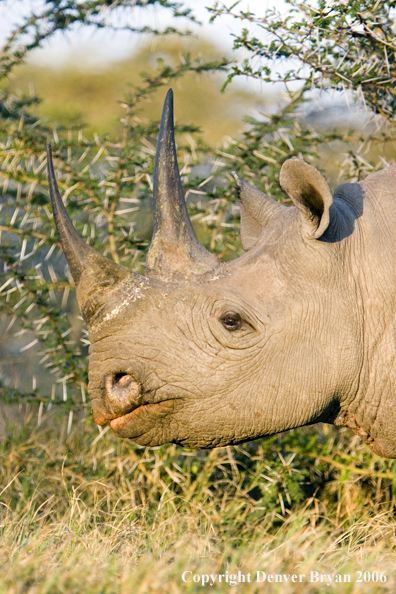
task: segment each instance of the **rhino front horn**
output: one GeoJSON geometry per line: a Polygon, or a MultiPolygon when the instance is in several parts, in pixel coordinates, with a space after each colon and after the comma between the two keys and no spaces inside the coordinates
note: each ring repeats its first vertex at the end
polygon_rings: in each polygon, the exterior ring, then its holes
{"type": "Polygon", "coordinates": [[[195,235],[187,210],[178,167],[174,134],[173,107],[173,93],[170,88],[165,98],[158,140],[155,165],[153,198],[154,224],[153,234],[146,262],[146,276],[156,277],[166,281],[181,280],[200,275],[211,270],[219,264],[219,260],[204,248],[195,235]]]}
{"type": "Polygon", "coordinates": [[[51,145],[47,146],[48,181],[54,219],[64,253],[77,288],[77,297],[82,314],[87,324],[91,321],[101,308],[112,296],[114,289],[118,288],[121,282],[127,279],[129,284],[136,282],[137,286],[141,281],[142,277],[122,266],[111,261],[100,254],[86,243],[79,235],[75,229],[68,215],[59,192],[53,166],[51,145]]]}

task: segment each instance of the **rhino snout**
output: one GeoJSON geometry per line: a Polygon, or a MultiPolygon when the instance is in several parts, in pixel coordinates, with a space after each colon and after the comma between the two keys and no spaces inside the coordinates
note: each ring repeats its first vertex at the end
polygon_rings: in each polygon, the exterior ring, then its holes
{"type": "Polygon", "coordinates": [[[105,400],[107,408],[111,413],[113,418],[125,415],[133,410],[142,404],[141,400],[142,390],[141,384],[133,378],[130,374],[124,373],[107,374],[104,379],[105,393],[105,400]]]}

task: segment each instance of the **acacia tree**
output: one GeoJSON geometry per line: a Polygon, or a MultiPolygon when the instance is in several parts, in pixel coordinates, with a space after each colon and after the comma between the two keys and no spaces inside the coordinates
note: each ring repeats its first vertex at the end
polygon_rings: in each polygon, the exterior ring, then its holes
{"type": "MultiPolygon", "coordinates": [[[[140,237],[129,215],[150,196],[158,122],[141,119],[140,105],[151,93],[186,73],[227,70],[226,86],[241,76],[284,85],[284,96],[278,107],[249,120],[241,138],[227,139],[221,149],[210,148],[197,137],[194,150],[184,141],[183,132],[197,132],[193,126],[178,126],[179,160],[183,165],[183,182],[188,189],[206,192],[207,200],[190,206],[196,220],[206,221],[204,240],[209,248],[222,256],[236,244],[238,221],[234,184],[229,172],[233,170],[279,200],[285,199],[277,183],[281,163],[292,156],[303,158],[326,170],[320,158],[335,146],[340,169],[345,179],[356,180],[383,163],[386,148],[394,143],[396,54],[393,14],[396,2],[313,2],[309,5],[300,0],[290,1],[286,17],[274,9],[259,15],[238,10],[238,2],[230,7],[217,3],[210,9],[211,20],[227,16],[240,25],[240,33],[234,36],[234,60],[195,61],[187,56],[175,68],[160,63],[157,72],[143,76],[141,85],[133,89],[123,101],[124,113],[121,136],[85,138],[81,130],[54,128],[34,115],[38,97],[15,96],[3,89],[0,96],[0,181],[3,190],[0,205],[0,258],[3,263],[0,273],[1,356],[0,395],[4,401],[34,400],[42,403],[62,403],[70,409],[86,401],[88,339],[81,319],[78,315],[71,282],[56,235],[48,201],[45,146],[51,140],[59,185],[77,229],[87,242],[113,260],[140,271],[148,244],[140,237]],[[360,101],[374,118],[365,130],[329,129],[314,130],[306,118],[307,108],[320,91],[341,91],[349,101],[360,101]],[[34,364],[48,370],[28,385],[19,381],[15,360],[23,361],[34,352],[34,364]],[[204,161],[212,172],[201,179],[193,165],[204,161]],[[14,334],[19,336],[18,353],[9,352],[14,334]],[[240,48],[244,50],[242,62],[238,57],[240,48]]],[[[180,3],[167,1],[90,1],[52,0],[45,3],[42,13],[30,17],[10,35],[0,57],[0,75],[4,80],[29,52],[57,31],[80,25],[115,27],[117,10],[123,10],[125,29],[136,30],[130,23],[136,6],[160,5],[177,17],[194,18],[180,3]]],[[[176,30],[155,31],[144,26],[138,33],[167,34],[176,30]]]]}
{"type": "MultiPolygon", "coordinates": [[[[337,95],[344,95],[343,109],[353,115],[353,110],[348,101],[367,111],[361,116],[366,129],[348,130],[337,130],[337,121],[332,118],[332,132],[318,131],[314,157],[320,148],[334,141],[342,141],[345,154],[340,162],[341,171],[351,182],[361,178],[374,168],[384,166],[383,154],[387,146],[394,148],[396,120],[396,58],[395,17],[396,2],[392,0],[379,1],[359,0],[348,2],[341,0],[320,0],[309,2],[302,0],[285,0],[288,7],[286,16],[274,8],[260,15],[238,9],[239,1],[228,7],[217,1],[210,10],[212,21],[220,17],[229,17],[239,24],[240,34],[234,34],[234,50],[243,50],[243,59],[231,65],[224,88],[234,79],[241,76],[271,84],[282,84],[285,91],[285,108],[270,115],[267,122],[251,120],[252,128],[250,133],[263,138],[268,132],[271,136],[274,125],[278,125],[288,137],[288,152],[296,155],[300,141],[300,127],[296,124],[304,113],[304,107],[325,93],[331,91],[332,101],[337,102],[337,95]]],[[[275,153],[267,155],[276,160],[275,153]]]]}

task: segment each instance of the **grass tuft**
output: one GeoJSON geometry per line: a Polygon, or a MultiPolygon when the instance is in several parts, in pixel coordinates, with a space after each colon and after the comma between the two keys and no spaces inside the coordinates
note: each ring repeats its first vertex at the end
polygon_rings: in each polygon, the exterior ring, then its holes
{"type": "MultiPolygon", "coordinates": [[[[192,571],[186,576],[250,573],[252,581],[234,587],[234,591],[253,592],[320,592],[328,586],[307,581],[311,573],[351,575],[351,583],[333,584],[339,592],[394,592],[393,575],[396,569],[393,462],[382,460],[368,453],[366,447],[346,432],[330,428],[306,428],[232,448],[192,451],[173,445],[150,449],[137,446],[106,431],[98,438],[97,429],[90,418],[82,416],[67,435],[67,415],[51,411],[38,428],[35,414],[26,409],[23,425],[7,428],[8,433],[1,443],[0,531],[1,594],[83,593],[88,594],[166,592],[178,593],[204,591],[203,585],[182,581],[183,571],[192,571]],[[274,574],[305,574],[303,583],[255,583],[256,571],[274,574]],[[380,583],[357,583],[357,571],[384,572],[388,581],[380,583]],[[314,440],[318,453],[316,458],[306,455],[314,440]],[[327,461],[326,451],[332,453],[335,463],[327,461]],[[352,470],[351,456],[359,473],[352,470]]],[[[209,591],[222,592],[234,586],[216,583],[209,591]]]]}

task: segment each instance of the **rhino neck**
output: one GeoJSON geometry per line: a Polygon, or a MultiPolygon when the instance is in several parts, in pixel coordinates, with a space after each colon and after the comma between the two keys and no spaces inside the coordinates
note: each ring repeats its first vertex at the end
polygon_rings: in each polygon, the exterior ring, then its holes
{"type": "Polygon", "coordinates": [[[356,395],[343,406],[335,422],[338,425],[348,426],[366,442],[376,454],[396,459],[396,264],[396,248],[394,236],[396,225],[396,206],[395,199],[396,177],[396,168],[392,167],[372,175],[359,185],[363,196],[361,215],[358,220],[351,243],[351,269],[356,288],[356,303],[361,323],[361,367],[356,395]]]}
{"type": "MultiPolygon", "coordinates": [[[[308,310],[322,309],[329,321],[311,317],[311,327],[324,326],[323,334],[330,345],[323,357],[328,363],[321,373],[327,379],[325,388],[311,380],[320,364],[313,353],[312,361],[300,359],[297,347],[284,344],[275,357],[280,368],[294,365],[293,386],[282,386],[278,378],[285,376],[278,371],[271,380],[281,395],[287,387],[289,399],[296,401],[296,410],[305,412],[289,426],[323,421],[350,427],[379,455],[396,459],[396,376],[395,371],[396,349],[396,248],[393,235],[396,228],[396,206],[390,190],[380,197],[373,190],[378,180],[369,179],[361,184],[346,184],[337,189],[331,214],[332,223],[319,242],[307,242],[302,249],[295,209],[291,208],[287,215],[287,234],[282,233],[282,225],[275,219],[271,228],[242,259],[229,267],[233,274],[233,281],[246,287],[249,282],[257,304],[267,304],[269,286],[281,308],[287,300],[288,306],[282,315],[286,321],[291,311],[297,312],[289,327],[295,327],[295,318],[309,319],[304,299],[311,300],[308,310]],[[316,265],[317,261],[328,258],[328,264],[322,269],[316,265]],[[325,293],[325,301],[321,304],[319,295],[325,293]],[[244,271],[238,269],[243,260],[244,271]],[[314,262],[310,271],[307,262],[314,262]],[[310,406],[314,398],[317,406],[310,406]]],[[[310,340],[314,345],[316,331],[311,328],[310,340]]],[[[396,188],[396,170],[391,180],[396,188]]],[[[275,432],[286,427],[274,427],[275,432]]],[[[269,367],[265,365],[268,377],[270,373],[269,367]]]]}

